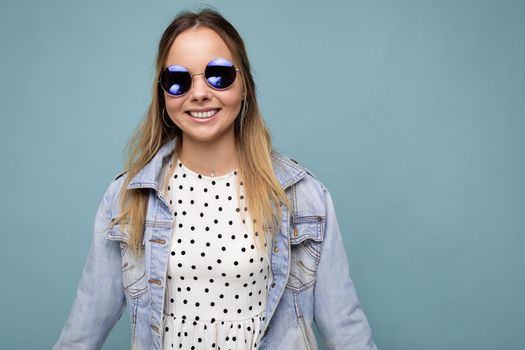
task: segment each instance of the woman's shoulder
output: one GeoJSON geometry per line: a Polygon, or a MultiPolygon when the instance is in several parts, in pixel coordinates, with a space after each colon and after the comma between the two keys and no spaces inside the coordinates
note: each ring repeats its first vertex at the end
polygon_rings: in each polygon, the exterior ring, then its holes
{"type": "Polygon", "coordinates": [[[122,171],[118,173],[113,179],[113,181],[117,180],[118,179],[127,173],[127,171],[122,171]]]}
{"type": "Polygon", "coordinates": [[[282,153],[272,152],[272,160],[274,163],[274,168],[277,172],[282,170],[276,170],[275,168],[293,168],[297,177],[292,186],[287,187],[285,190],[291,201],[292,209],[292,222],[294,226],[293,236],[291,236],[292,244],[301,242],[308,238],[318,241],[323,240],[324,234],[324,223],[327,217],[327,201],[328,191],[325,186],[317,176],[307,167],[298,160],[282,153]]]}
{"type": "Polygon", "coordinates": [[[115,206],[118,201],[118,196],[120,195],[120,191],[126,178],[127,171],[122,171],[112,177],[112,179],[106,187],[104,196],[108,202],[111,212],[115,212],[116,208],[115,206]]]}
{"type": "Polygon", "coordinates": [[[281,165],[286,167],[286,166],[299,169],[304,171],[309,175],[315,178],[317,178],[315,174],[308,168],[305,166],[300,162],[288,155],[276,150],[272,150],[271,156],[272,158],[272,163],[281,165]]]}
{"type": "Polygon", "coordinates": [[[306,166],[296,157],[292,158],[291,156],[275,150],[272,150],[272,164],[276,175],[282,177],[285,173],[293,182],[295,192],[305,192],[311,195],[317,194],[323,196],[327,189],[323,183],[310,168],[306,166]]]}

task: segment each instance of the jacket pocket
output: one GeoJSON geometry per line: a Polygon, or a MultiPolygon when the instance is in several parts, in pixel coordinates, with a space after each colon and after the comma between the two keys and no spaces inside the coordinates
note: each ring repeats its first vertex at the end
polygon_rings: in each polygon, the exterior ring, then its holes
{"type": "Polygon", "coordinates": [[[122,260],[122,277],[124,290],[127,292],[130,297],[135,298],[143,294],[147,291],[147,286],[146,275],[144,267],[144,256],[137,257],[130,252],[127,242],[119,242],[122,260]]]}
{"type": "Polygon", "coordinates": [[[136,256],[132,253],[128,243],[128,237],[127,233],[121,230],[120,225],[116,225],[111,227],[107,235],[107,239],[118,241],[121,255],[121,266],[123,287],[126,293],[132,298],[137,298],[147,292],[147,281],[144,260],[144,254],[141,256],[136,256]]]}
{"type": "Polygon", "coordinates": [[[291,246],[290,253],[290,275],[287,284],[287,288],[299,292],[309,288],[315,283],[317,268],[320,259],[321,245],[323,237],[324,216],[304,216],[294,218],[291,227],[290,242],[291,246]]]}

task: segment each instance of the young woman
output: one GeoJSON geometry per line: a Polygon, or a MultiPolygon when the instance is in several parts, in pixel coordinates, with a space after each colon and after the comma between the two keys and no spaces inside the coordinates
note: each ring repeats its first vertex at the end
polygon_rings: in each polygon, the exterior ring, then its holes
{"type": "Polygon", "coordinates": [[[207,9],[196,12],[183,12],[167,27],[159,43],[152,100],[145,119],[132,139],[126,171],[116,176],[107,189],[96,215],[93,238],[72,309],[54,349],[99,349],[127,305],[130,311],[132,349],[318,349],[312,326],[315,319],[329,349],[375,349],[370,328],[350,277],[348,264],[331,197],[325,186],[302,165],[272,149],[270,136],[259,111],[249,62],[242,39],[232,25],[216,11],[207,9]]]}

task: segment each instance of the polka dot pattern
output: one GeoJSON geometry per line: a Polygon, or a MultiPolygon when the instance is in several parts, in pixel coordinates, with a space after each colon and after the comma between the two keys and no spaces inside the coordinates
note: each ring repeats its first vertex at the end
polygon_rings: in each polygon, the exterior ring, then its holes
{"type": "Polygon", "coordinates": [[[210,177],[195,172],[186,167],[177,159],[167,187],[167,196],[170,202],[175,224],[168,261],[163,321],[163,349],[257,349],[256,341],[265,318],[265,310],[271,273],[267,249],[264,255],[256,247],[251,220],[244,194],[242,182],[236,170],[220,176],[210,177]]]}

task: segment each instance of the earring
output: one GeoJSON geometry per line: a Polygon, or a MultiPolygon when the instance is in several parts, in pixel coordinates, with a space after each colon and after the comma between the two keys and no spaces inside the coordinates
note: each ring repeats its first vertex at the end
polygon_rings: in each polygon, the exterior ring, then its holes
{"type": "Polygon", "coordinates": [[[161,115],[162,113],[162,119],[164,124],[169,128],[173,128],[175,126],[173,125],[169,126],[167,122],[166,124],[164,113],[165,115],[164,111],[165,113],[165,108],[164,106],[161,115]]]}
{"type": "Polygon", "coordinates": [[[243,120],[246,116],[248,111],[248,103],[247,99],[244,99],[242,105],[241,117],[243,120]]]}

